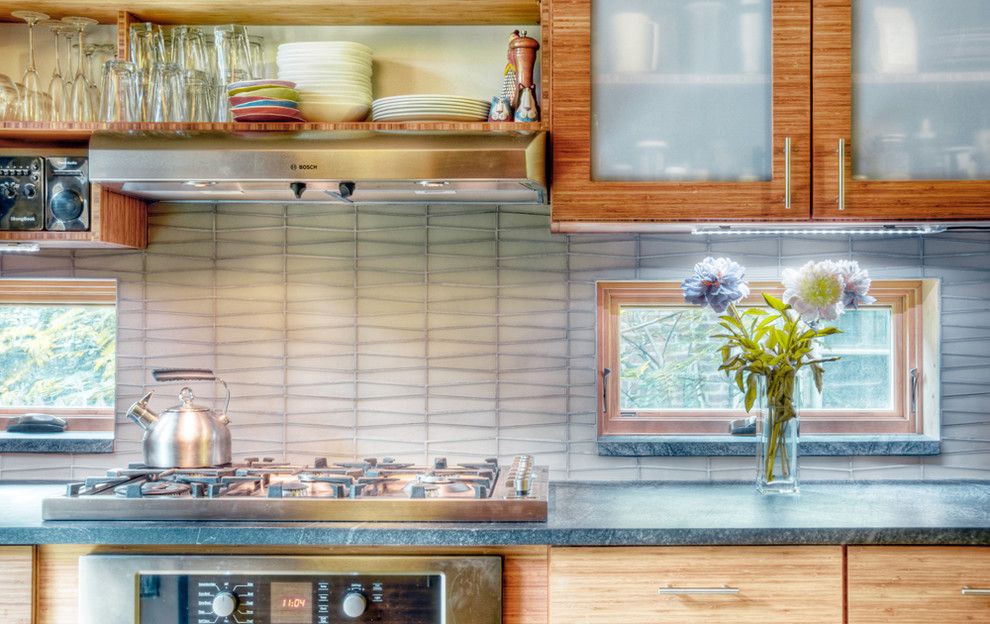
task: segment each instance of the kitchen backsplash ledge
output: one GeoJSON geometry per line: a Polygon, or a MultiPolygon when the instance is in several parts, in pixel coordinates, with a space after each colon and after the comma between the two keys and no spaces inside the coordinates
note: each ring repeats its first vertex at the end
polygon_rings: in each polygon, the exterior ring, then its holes
{"type": "Polygon", "coordinates": [[[455,459],[530,453],[551,468],[554,479],[739,480],[753,477],[751,457],[599,457],[596,443],[595,334],[595,281],[601,279],[680,279],[703,255],[729,255],[747,267],[751,279],[776,279],[782,269],[815,258],[854,257],[877,278],[942,277],[942,455],[930,457],[802,457],[802,479],[990,479],[990,366],[990,233],[950,233],[926,237],[891,238],[743,236],[729,240],[683,235],[551,235],[548,207],[266,205],[157,204],[152,207],[150,245],[145,252],[47,250],[37,255],[0,255],[0,277],[117,277],[120,281],[116,452],[103,455],[0,454],[0,479],[69,479],[140,460],[141,430],[123,418],[127,405],[156,388],[156,405],[173,405],[179,385],[155,385],[150,378],[151,367],[181,365],[214,368],[232,387],[231,415],[235,457],[260,455],[301,462],[321,454],[335,460],[383,454],[421,462],[439,454],[455,459]]]}

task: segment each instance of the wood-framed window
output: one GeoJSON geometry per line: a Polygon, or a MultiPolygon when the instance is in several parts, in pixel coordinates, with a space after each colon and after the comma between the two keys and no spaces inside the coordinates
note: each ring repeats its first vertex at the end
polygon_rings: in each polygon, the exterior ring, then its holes
{"type": "MultiPolygon", "coordinates": [[[[719,341],[709,336],[719,332],[713,312],[685,303],[678,281],[662,282],[598,282],[597,350],[599,435],[729,435],[728,421],[743,417],[742,396],[720,371],[719,341]]],[[[908,434],[937,432],[939,308],[937,280],[873,280],[871,292],[878,302],[847,313],[834,323],[844,331],[824,340],[824,353],[842,356],[838,362],[826,364],[825,391],[818,395],[809,376],[799,385],[803,434],[908,434]]],[[[739,303],[743,307],[764,305],[759,293],[783,294],[779,282],[752,282],[752,296],[739,303]]]]}
{"type": "Polygon", "coordinates": [[[45,413],[68,419],[68,431],[113,431],[116,381],[117,283],[115,279],[26,279],[0,278],[0,419],[0,431],[4,431],[11,420],[28,413],[45,413]]]}

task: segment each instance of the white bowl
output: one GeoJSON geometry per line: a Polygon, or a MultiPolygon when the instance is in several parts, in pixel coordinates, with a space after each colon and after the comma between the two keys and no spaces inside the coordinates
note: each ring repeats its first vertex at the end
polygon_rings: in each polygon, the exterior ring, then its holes
{"type": "Polygon", "coordinates": [[[370,102],[350,100],[322,101],[304,101],[299,102],[299,111],[307,121],[316,122],[343,122],[364,121],[370,113],[370,102]]]}
{"type": "Polygon", "coordinates": [[[279,75],[290,75],[294,76],[305,75],[349,75],[358,78],[371,78],[373,69],[369,66],[364,66],[352,64],[306,64],[302,63],[298,64],[285,64],[279,63],[277,66],[279,75]]]}
{"type": "Polygon", "coordinates": [[[319,49],[297,50],[289,50],[279,49],[276,54],[277,58],[342,58],[373,59],[373,54],[369,52],[359,50],[337,49],[319,49]]]}
{"type": "Polygon", "coordinates": [[[312,53],[299,54],[293,53],[289,53],[283,54],[281,53],[276,55],[276,60],[280,62],[286,61],[291,62],[330,61],[340,61],[367,64],[371,64],[373,60],[372,55],[360,54],[312,53]]]}
{"type": "Polygon", "coordinates": [[[281,44],[277,47],[279,52],[286,51],[311,50],[342,49],[354,50],[372,54],[373,50],[366,45],[360,43],[348,41],[311,41],[307,42],[290,42],[281,44]]]}

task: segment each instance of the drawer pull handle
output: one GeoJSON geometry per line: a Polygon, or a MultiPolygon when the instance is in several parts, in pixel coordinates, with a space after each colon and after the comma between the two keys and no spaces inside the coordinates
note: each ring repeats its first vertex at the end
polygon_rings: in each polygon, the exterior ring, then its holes
{"type": "Polygon", "coordinates": [[[990,597],[990,588],[979,588],[963,587],[961,590],[961,594],[965,596],[981,596],[990,597]]]}
{"type": "Polygon", "coordinates": [[[740,588],[726,586],[720,587],[689,587],[677,588],[668,586],[659,588],[658,595],[734,595],[740,592],[740,588]]]}

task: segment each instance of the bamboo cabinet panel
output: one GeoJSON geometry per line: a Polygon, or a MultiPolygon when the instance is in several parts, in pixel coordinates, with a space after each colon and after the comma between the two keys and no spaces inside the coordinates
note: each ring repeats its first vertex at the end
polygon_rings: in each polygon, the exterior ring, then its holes
{"type": "Polygon", "coordinates": [[[553,223],[560,229],[594,229],[592,225],[673,221],[806,220],[810,217],[810,96],[811,4],[806,0],[779,0],[747,3],[609,2],[602,0],[552,0],[553,74],[553,223]]]}
{"type": "Polygon", "coordinates": [[[813,211],[815,219],[873,221],[979,219],[990,217],[990,45],[990,13],[984,0],[950,0],[936,3],[913,0],[892,4],[875,0],[813,0],[813,14],[813,211]]]}
{"type": "Polygon", "coordinates": [[[661,622],[739,624],[840,624],[843,620],[843,555],[841,546],[706,547],[624,547],[552,548],[550,565],[550,624],[656,624],[661,622]]]}
{"type": "Polygon", "coordinates": [[[848,624],[953,624],[990,622],[990,547],[865,546],[849,546],[848,551],[848,624]]]}
{"type": "Polygon", "coordinates": [[[0,550],[0,621],[4,624],[33,624],[34,587],[34,546],[2,546],[0,550]]]}

